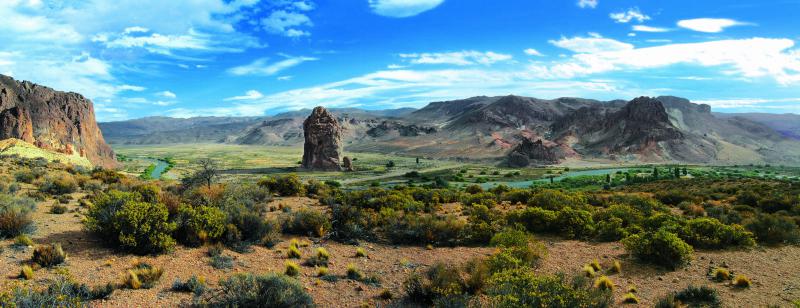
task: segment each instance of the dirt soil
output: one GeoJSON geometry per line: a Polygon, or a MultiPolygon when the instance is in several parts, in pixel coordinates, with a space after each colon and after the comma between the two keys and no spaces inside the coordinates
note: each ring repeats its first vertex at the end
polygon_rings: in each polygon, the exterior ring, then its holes
{"type": "MultiPolygon", "coordinates": [[[[31,284],[42,286],[66,269],[79,282],[96,285],[122,281],[124,273],[138,259],[163,268],[164,275],[154,288],[139,290],[116,290],[108,300],[95,301],[90,304],[99,307],[155,307],[186,306],[192,302],[192,294],[169,291],[175,278],[185,280],[193,275],[204,276],[212,289],[217,286],[219,280],[238,272],[266,273],[284,271],[285,251],[292,237],[287,237],[274,248],[254,247],[253,252],[242,254],[227,250],[223,253],[234,257],[234,269],[218,270],[212,267],[205,248],[189,248],[178,245],[172,253],[156,256],[138,256],[115,252],[82,229],[82,210],[74,200],[68,206],[70,211],[64,214],[49,214],[53,200],[39,203],[34,219],[37,228],[32,237],[36,244],[61,243],[68,256],[66,264],[56,268],[36,270],[34,281],[23,281],[16,279],[22,264],[31,258],[33,248],[17,249],[11,247],[13,239],[0,242],[4,249],[0,255],[0,289],[6,290],[16,285],[31,284]]],[[[720,291],[725,307],[760,307],[770,305],[791,307],[791,300],[800,299],[800,275],[795,274],[800,265],[800,247],[760,248],[750,251],[695,252],[695,262],[686,268],[672,272],[637,263],[630,258],[619,243],[592,243],[562,240],[554,237],[539,237],[548,247],[548,255],[537,272],[544,273],[564,272],[569,276],[579,273],[583,265],[597,258],[606,269],[615,259],[622,263],[622,273],[610,276],[617,286],[614,298],[619,305],[628,285],[636,285],[642,308],[652,306],[657,299],[670,291],[680,289],[690,284],[712,286],[720,291]],[[745,274],[753,280],[753,287],[741,290],[707,279],[708,268],[724,263],[736,274],[745,274]]],[[[325,247],[331,254],[330,272],[344,278],[348,264],[353,263],[366,274],[380,277],[380,286],[374,286],[342,278],[336,282],[322,281],[316,278],[316,270],[312,267],[302,266],[300,280],[320,307],[359,307],[365,304],[375,307],[386,303],[377,296],[384,289],[390,290],[395,298],[403,295],[403,283],[411,272],[422,269],[436,262],[464,262],[473,257],[490,255],[495,249],[483,247],[432,248],[396,246],[366,243],[362,245],[368,253],[368,258],[355,258],[356,247],[331,241],[315,242],[307,238],[297,238],[311,242],[309,246],[301,248],[303,259],[293,261],[300,263],[318,247],[325,247]]],[[[312,200],[304,198],[280,198],[273,203],[291,207],[320,207],[312,200]]],[[[74,194],[76,201],[82,195],[74,194]]]]}

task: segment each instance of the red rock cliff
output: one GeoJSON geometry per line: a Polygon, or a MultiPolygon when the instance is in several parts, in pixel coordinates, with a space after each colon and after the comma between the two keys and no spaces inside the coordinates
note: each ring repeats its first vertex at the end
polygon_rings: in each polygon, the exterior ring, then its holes
{"type": "Polygon", "coordinates": [[[42,148],[59,151],[64,153],[73,152],[80,153],[96,165],[111,168],[118,166],[114,152],[104,139],[96,121],[92,102],[81,95],[76,93],[58,91],[26,81],[21,82],[0,74],[0,139],[16,138],[31,142],[42,148]]]}

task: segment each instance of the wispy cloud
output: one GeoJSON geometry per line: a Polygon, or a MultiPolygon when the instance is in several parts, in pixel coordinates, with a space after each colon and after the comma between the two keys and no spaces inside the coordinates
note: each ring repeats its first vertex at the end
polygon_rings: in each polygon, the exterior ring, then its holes
{"type": "Polygon", "coordinates": [[[227,73],[238,76],[249,75],[258,75],[269,76],[274,75],[284,70],[288,69],[306,62],[319,60],[318,58],[308,57],[295,57],[287,56],[287,58],[283,60],[271,63],[268,58],[258,59],[251,63],[246,65],[230,68],[227,73]]]}
{"type": "Polygon", "coordinates": [[[592,9],[596,8],[598,4],[598,0],[579,0],[577,3],[577,5],[581,8],[592,8],[592,9]]]}
{"type": "Polygon", "coordinates": [[[537,50],[532,48],[529,48],[524,50],[524,53],[531,56],[544,56],[542,53],[537,50]]]}
{"type": "Polygon", "coordinates": [[[444,0],[368,0],[369,5],[374,13],[382,16],[398,18],[412,17],[435,8],[444,2],[444,0]]]}
{"type": "Polygon", "coordinates": [[[479,64],[482,65],[490,65],[499,62],[511,60],[513,58],[511,55],[498,53],[490,51],[485,52],[475,51],[459,51],[457,52],[431,53],[423,53],[401,54],[399,56],[413,64],[444,64],[462,66],[479,64]]]}
{"type": "Polygon", "coordinates": [[[677,24],[680,27],[688,29],[699,32],[712,33],[717,33],[722,32],[729,27],[745,25],[749,25],[749,23],[741,22],[732,19],[718,18],[698,18],[696,19],[679,20],[677,24]]]}
{"type": "Polygon", "coordinates": [[[651,19],[649,15],[643,14],[637,6],[633,8],[629,8],[627,11],[612,13],[608,16],[613,20],[618,23],[627,23],[632,21],[636,21],[640,23],[651,19]]]}
{"type": "Polygon", "coordinates": [[[245,93],[245,94],[246,95],[230,97],[223,100],[228,101],[234,101],[249,100],[253,100],[263,98],[264,96],[262,93],[256,90],[250,90],[245,93]]]}
{"type": "Polygon", "coordinates": [[[303,29],[313,26],[313,23],[309,17],[303,13],[283,10],[278,10],[273,12],[267,17],[262,19],[261,23],[265,30],[274,34],[278,34],[289,37],[298,37],[309,36],[311,33],[303,29]]]}
{"type": "Polygon", "coordinates": [[[156,93],[156,95],[167,98],[173,98],[171,99],[177,98],[177,95],[174,93],[170,91],[164,91],[156,93]]]}
{"type": "Polygon", "coordinates": [[[607,72],[630,70],[639,70],[666,67],[681,64],[703,67],[725,67],[724,74],[740,76],[746,78],[754,78],[769,77],[783,85],[800,83],[800,53],[793,51],[794,41],[787,39],[773,39],[759,38],[732,40],[724,40],[685,44],[672,44],[643,48],[636,48],[629,44],[598,37],[586,38],[579,37],[552,42],[557,46],[571,50],[577,53],[566,60],[550,64],[537,63],[530,66],[532,71],[545,78],[569,78],[607,72]]]}
{"type": "Polygon", "coordinates": [[[655,27],[643,25],[635,25],[631,27],[633,31],[642,32],[660,33],[672,31],[669,28],[655,27]]]}

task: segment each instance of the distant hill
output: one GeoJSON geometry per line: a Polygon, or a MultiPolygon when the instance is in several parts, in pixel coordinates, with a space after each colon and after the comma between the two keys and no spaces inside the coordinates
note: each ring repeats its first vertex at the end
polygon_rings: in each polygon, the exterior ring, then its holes
{"type": "Polygon", "coordinates": [[[800,140],[800,115],[796,114],[781,114],[759,113],[718,113],[714,115],[724,118],[732,118],[736,117],[759,123],[769,127],[789,138],[800,140]]]}
{"type": "MultiPolygon", "coordinates": [[[[669,162],[722,164],[735,163],[773,163],[800,164],[800,143],[796,138],[798,130],[795,119],[800,116],[750,114],[726,115],[712,113],[709,105],[695,104],[684,98],[665,96],[653,98],[642,97],[631,101],[601,101],[578,98],[562,98],[547,100],[510,95],[494,97],[482,96],[452,101],[434,102],[419,110],[405,109],[375,111],[350,108],[331,110],[344,128],[344,146],[350,151],[380,152],[439,158],[503,161],[514,152],[517,163],[551,164],[569,160],[601,160],[625,162],[669,162]]],[[[112,143],[144,144],[208,142],[260,145],[299,145],[303,143],[302,123],[310,110],[298,110],[269,117],[249,118],[203,118],[185,119],[151,118],[100,124],[112,143]]]]}

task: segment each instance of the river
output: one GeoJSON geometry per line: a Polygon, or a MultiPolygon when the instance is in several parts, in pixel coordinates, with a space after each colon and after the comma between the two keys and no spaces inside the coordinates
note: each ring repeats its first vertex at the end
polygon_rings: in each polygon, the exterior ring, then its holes
{"type": "MultiPolygon", "coordinates": [[[[609,169],[598,169],[574,171],[567,172],[561,175],[555,176],[552,181],[557,182],[567,178],[581,176],[592,176],[609,174],[613,174],[619,172],[625,172],[631,169],[629,168],[611,168],[609,169]]],[[[509,182],[488,182],[481,185],[484,189],[487,189],[502,184],[515,188],[526,188],[535,183],[545,183],[551,181],[548,177],[543,179],[509,182]]]]}

